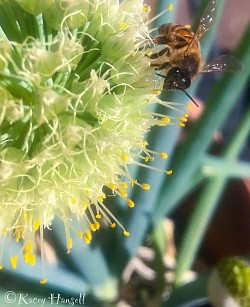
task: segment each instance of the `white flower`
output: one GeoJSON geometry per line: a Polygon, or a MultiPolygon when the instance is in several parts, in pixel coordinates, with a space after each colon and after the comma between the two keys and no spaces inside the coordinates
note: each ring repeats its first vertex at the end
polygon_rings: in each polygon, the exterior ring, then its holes
{"type": "MultiPolygon", "coordinates": [[[[0,58],[1,79],[0,86],[1,105],[0,110],[0,218],[1,248],[4,248],[4,241],[7,236],[23,241],[24,260],[33,266],[35,262],[34,241],[36,232],[40,230],[40,236],[43,237],[43,228],[50,227],[56,215],[64,222],[68,252],[73,244],[70,234],[69,221],[73,215],[79,220],[78,234],[88,244],[92,238],[92,233],[100,228],[104,219],[113,227],[118,223],[126,236],[130,234],[108,209],[104,203],[106,197],[103,188],[108,186],[110,193],[125,198],[129,207],[134,207],[134,202],[127,198],[127,186],[137,184],[146,190],[150,188],[148,184],[139,182],[130,176],[127,164],[139,164],[138,159],[151,160],[151,155],[143,136],[155,125],[163,126],[169,123],[169,118],[156,116],[147,110],[149,105],[160,102],[154,93],[154,72],[147,57],[136,47],[141,40],[148,38],[147,21],[148,9],[141,0],[107,1],[58,0],[54,1],[11,0],[1,1],[0,5],[8,7],[4,14],[11,12],[15,16],[16,11],[24,10],[29,13],[30,26],[25,19],[26,28],[22,28],[21,22],[27,13],[20,15],[16,21],[9,25],[3,25],[0,40],[6,44],[0,46],[7,56],[0,58]]],[[[10,260],[14,269],[17,265],[18,255],[13,255],[10,260]]],[[[159,157],[166,158],[166,153],[159,153],[159,157]]],[[[43,242],[41,246],[43,258],[43,242]]],[[[46,282],[45,276],[41,282],[46,282]]]]}

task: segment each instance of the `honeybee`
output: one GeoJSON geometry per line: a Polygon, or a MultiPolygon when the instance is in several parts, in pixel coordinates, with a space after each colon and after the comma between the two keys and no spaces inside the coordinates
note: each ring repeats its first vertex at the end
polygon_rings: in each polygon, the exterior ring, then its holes
{"type": "Polygon", "coordinates": [[[164,81],[163,89],[168,90],[181,90],[187,94],[197,106],[195,101],[191,98],[185,90],[190,86],[192,81],[197,77],[199,73],[218,72],[233,72],[241,70],[242,68],[241,62],[231,55],[223,55],[213,60],[209,64],[204,65],[200,47],[200,41],[205,33],[207,32],[214,22],[216,10],[216,0],[212,0],[208,5],[203,14],[200,20],[196,33],[192,32],[190,28],[182,25],[171,23],[163,24],[158,29],[159,36],[152,38],[153,43],[159,45],[167,45],[158,52],[148,53],[145,55],[152,60],[150,65],[157,70],[164,70],[165,74],[156,73],[156,74],[166,79],[164,81]]]}

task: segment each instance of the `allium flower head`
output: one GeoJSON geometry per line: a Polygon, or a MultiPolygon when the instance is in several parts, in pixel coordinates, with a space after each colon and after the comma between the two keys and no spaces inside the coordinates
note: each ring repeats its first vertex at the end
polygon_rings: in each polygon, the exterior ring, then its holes
{"type": "MultiPolygon", "coordinates": [[[[110,190],[109,194],[118,195],[125,199],[130,207],[134,206],[133,201],[127,198],[127,186],[136,184],[147,190],[150,185],[139,183],[130,176],[127,165],[135,163],[142,157],[149,161],[151,157],[143,137],[153,125],[167,125],[170,119],[157,117],[148,111],[148,105],[159,102],[154,92],[154,74],[148,59],[137,45],[148,37],[147,21],[149,9],[141,0],[105,0],[86,1],[82,0],[1,0],[0,5],[0,97],[0,230],[3,250],[6,237],[23,242],[24,260],[31,265],[35,264],[34,240],[37,231],[42,241],[44,228],[49,228],[57,215],[64,223],[68,253],[73,244],[70,234],[70,218],[74,216],[79,222],[77,227],[78,234],[87,243],[91,242],[93,232],[99,229],[104,219],[112,227],[119,223],[125,235],[129,234],[103,203],[105,198],[104,186],[110,190]]],[[[18,255],[12,255],[10,260],[14,269],[17,265],[18,255]]],[[[161,158],[166,158],[166,153],[160,153],[161,158]]],[[[40,251],[43,258],[43,243],[40,251]]]]}

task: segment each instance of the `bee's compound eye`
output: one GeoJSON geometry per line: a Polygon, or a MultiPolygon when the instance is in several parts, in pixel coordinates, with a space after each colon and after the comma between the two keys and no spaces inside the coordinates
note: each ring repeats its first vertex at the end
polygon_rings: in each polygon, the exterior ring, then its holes
{"type": "Polygon", "coordinates": [[[177,67],[174,67],[170,69],[166,77],[164,85],[165,88],[168,89],[172,90],[177,89],[184,89],[188,88],[191,84],[191,79],[188,74],[188,73],[177,67]]]}

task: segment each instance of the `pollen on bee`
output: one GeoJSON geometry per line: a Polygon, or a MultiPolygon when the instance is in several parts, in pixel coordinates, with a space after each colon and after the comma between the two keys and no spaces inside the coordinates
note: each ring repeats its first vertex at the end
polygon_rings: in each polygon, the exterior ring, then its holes
{"type": "Polygon", "coordinates": [[[190,29],[191,27],[191,25],[190,24],[186,24],[185,27],[186,28],[190,29]]]}

